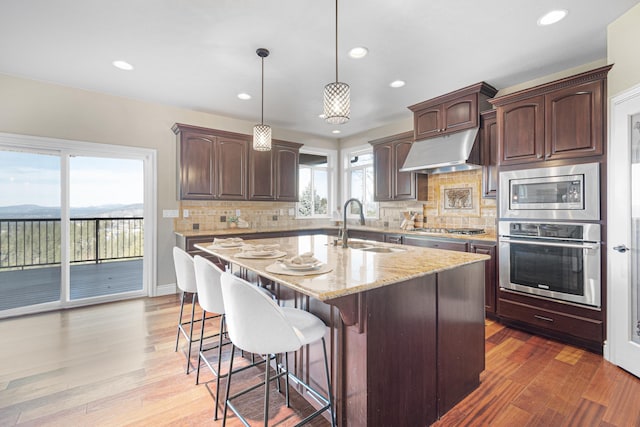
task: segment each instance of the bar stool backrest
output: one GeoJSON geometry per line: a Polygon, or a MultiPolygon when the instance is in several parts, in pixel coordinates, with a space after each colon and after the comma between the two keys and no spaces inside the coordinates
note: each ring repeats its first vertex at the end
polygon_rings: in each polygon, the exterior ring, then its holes
{"type": "Polygon", "coordinates": [[[235,346],[247,352],[259,354],[270,354],[296,351],[301,347],[302,343],[300,338],[277,304],[255,286],[227,272],[223,272],[221,278],[226,320],[229,336],[235,346]]]}
{"type": "Polygon", "coordinates": [[[212,313],[225,314],[220,278],[223,271],[213,263],[202,256],[197,255],[194,257],[195,275],[198,293],[198,301],[201,307],[207,312],[212,313]]]}
{"type": "Polygon", "coordinates": [[[174,263],[176,275],[176,280],[178,288],[184,292],[193,293],[197,293],[197,289],[194,266],[193,259],[187,252],[178,247],[174,247],[173,250],[174,263]]]}

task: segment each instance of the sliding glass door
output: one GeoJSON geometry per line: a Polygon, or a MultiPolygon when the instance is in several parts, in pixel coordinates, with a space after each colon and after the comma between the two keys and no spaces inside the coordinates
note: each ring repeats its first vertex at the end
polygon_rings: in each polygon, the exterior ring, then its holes
{"type": "Polygon", "coordinates": [[[70,299],[74,300],[143,290],[144,220],[143,216],[144,200],[143,161],[134,159],[122,159],[82,156],[73,156],[69,160],[70,180],[69,190],[70,210],[69,239],[70,280],[70,299]]]}
{"type": "Polygon", "coordinates": [[[0,318],[54,309],[109,301],[152,294],[150,283],[153,279],[153,249],[155,221],[155,152],[150,150],[50,139],[0,134],[0,318]]]}
{"type": "Polygon", "coordinates": [[[25,306],[50,303],[59,301],[61,297],[61,160],[59,155],[31,152],[0,150],[0,311],[20,308],[25,306]]]}

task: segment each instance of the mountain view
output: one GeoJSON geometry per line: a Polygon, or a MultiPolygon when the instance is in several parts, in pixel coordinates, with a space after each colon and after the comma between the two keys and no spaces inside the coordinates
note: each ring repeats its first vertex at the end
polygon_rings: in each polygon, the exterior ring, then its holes
{"type": "MultiPolygon", "coordinates": [[[[99,218],[118,217],[143,217],[143,204],[110,204],[106,205],[85,207],[71,208],[70,215],[71,218],[91,218],[95,217],[99,218]]],[[[27,204],[24,205],[0,206],[0,219],[33,219],[38,218],[45,219],[60,218],[60,207],[50,207],[27,204]]]]}

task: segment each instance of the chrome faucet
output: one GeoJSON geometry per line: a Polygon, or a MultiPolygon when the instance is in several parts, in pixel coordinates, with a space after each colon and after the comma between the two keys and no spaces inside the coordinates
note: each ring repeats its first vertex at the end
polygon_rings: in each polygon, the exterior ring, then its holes
{"type": "Polygon", "coordinates": [[[348,245],[347,219],[347,206],[352,202],[356,202],[360,209],[360,224],[365,226],[365,222],[362,203],[356,198],[351,198],[345,202],[344,206],[343,219],[342,238],[342,247],[347,249],[348,245]]]}

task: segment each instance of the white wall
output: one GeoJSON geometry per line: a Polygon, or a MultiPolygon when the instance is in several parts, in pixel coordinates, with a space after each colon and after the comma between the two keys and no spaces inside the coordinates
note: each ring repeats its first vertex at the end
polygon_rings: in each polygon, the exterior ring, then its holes
{"type": "MultiPolygon", "coordinates": [[[[159,286],[175,283],[171,250],[175,242],[172,219],[164,219],[161,214],[163,209],[178,209],[176,183],[176,140],[171,128],[175,122],[242,133],[251,134],[254,123],[220,116],[134,100],[4,75],[0,75],[0,132],[49,137],[92,142],[157,149],[158,175],[157,276],[157,282],[159,286]]],[[[336,141],[273,128],[273,138],[298,142],[315,147],[338,149],[336,141]]]]}
{"type": "Polygon", "coordinates": [[[608,96],[611,98],[639,84],[640,84],[640,51],[639,47],[640,35],[640,4],[638,4],[608,26],[607,46],[608,62],[614,65],[608,75],[608,96]]]}

